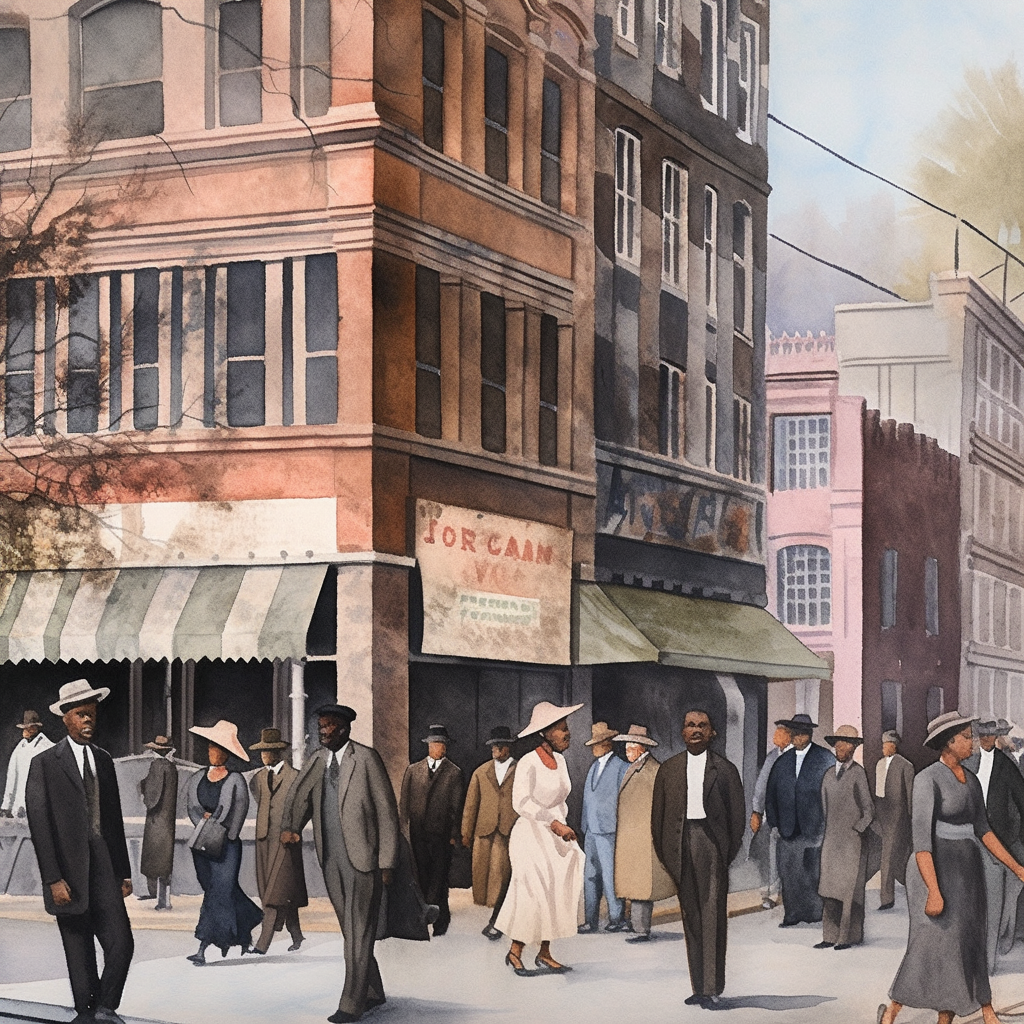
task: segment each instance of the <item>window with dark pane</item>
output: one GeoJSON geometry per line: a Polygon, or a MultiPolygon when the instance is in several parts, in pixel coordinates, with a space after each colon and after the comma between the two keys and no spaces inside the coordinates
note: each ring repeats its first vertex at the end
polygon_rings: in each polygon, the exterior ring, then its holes
{"type": "Polygon", "coordinates": [[[306,322],[306,423],[312,425],[336,423],[338,418],[338,280],[337,257],[335,253],[310,255],[305,262],[306,322]]]}
{"type": "Polygon", "coordinates": [[[485,171],[487,175],[501,182],[508,182],[508,58],[498,50],[488,46],[485,51],[485,171]]]}
{"type": "Polygon", "coordinates": [[[35,360],[36,284],[34,280],[12,280],[7,283],[6,292],[5,398],[5,432],[7,436],[30,435],[35,431],[35,360]]]}
{"type": "Polygon", "coordinates": [[[31,129],[32,113],[30,45],[28,28],[0,28],[0,152],[10,152],[31,148],[31,129]]]}
{"type": "Polygon", "coordinates": [[[795,545],[780,549],[777,558],[778,616],[785,625],[828,626],[831,621],[831,567],[830,552],[826,548],[814,545],[795,545]]]}
{"type": "Polygon", "coordinates": [[[734,439],[733,450],[734,456],[733,475],[739,479],[744,480],[750,480],[751,419],[751,407],[749,402],[734,395],[733,410],[733,421],[734,439]]]}
{"type": "Polygon", "coordinates": [[[71,279],[68,348],[68,368],[66,392],[67,412],[67,428],[69,433],[92,433],[98,429],[99,398],[99,295],[98,278],[94,275],[78,275],[71,279]]]}
{"type": "Polygon", "coordinates": [[[883,629],[892,628],[896,623],[897,607],[898,553],[895,549],[884,549],[881,565],[880,592],[881,616],[881,625],[883,629]]]}
{"type": "Polygon", "coordinates": [[[257,426],[265,423],[265,300],[266,280],[264,263],[255,261],[229,264],[227,268],[227,422],[229,426],[257,426]]]}
{"type": "Polygon", "coordinates": [[[744,203],[735,203],[733,207],[733,322],[735,330],[749,338],[751,331],[748,323],[749,301],[749,250],[750,242],[749,236],[750,211],[744,203]]]}
{"type": "Polygon", "coordinates": [[[664,455],[677,459],[682,456],[684,444],[684,396],[685,374],[683,370],[663,360],[659,367],[659,451],[664,455]]]}
{"type": "Polygon", "coordinates": [[[160,276],[157,269],[144,269],[135,272],[132,313],[133,329],[133,385],[134,403],[133,424],[136,429],[151,430],[158,426],[159,400],[159,310],[160,276]]]}
{"type": "Polygon", "coordinates": [[[927,635],[934,636],[939,634],[939,570],[938,559],[928,556],[925,560],[925,572],[924,576],[925,584],[924,600],[925,616],[925,626],[927,635]]]}
{"type": "Polygon", "coordinates": [[[440,306],[440,275],[436,270],[417,266],[416,274],[416,432],[424,436],[436,438],[441,437],[441,329],[440,306]]]}
{"type": "Polygon", "coordinates": [[[544,313],[541,318],[540,345],[540,397],[539,420],[539,460],[541,464],[553,466],[558,462],[557,430],[558,396],[559,333],[557,318],[544,313]]]}
{"type": "Polygon", "coordinates": [[[504,452],[506,447],[506,334],[505,303],[503,298],[484,292],[481,297],[481,444],[484,449],[494,452],[504,452]]]}
{"type": "Polygon", "coordinates": [[[443,104],[445,55],[444,42],[444,22],[440,17],[424,9],[422,18],[423,142],[437,151],[443,151],[443,104]]]}
{"type": "Polygon", "coordinates": [[[162,6],[148,0],[119,0],[87,15],[81,22],[82,114],[88,133],[102,139],[114,139],[138,137],[162,132],[164,127],[164,106],[162,82],[162,6]]]}
{"type": "Polygon", "coordinates": [[[227,0],[219,6],[218,52],[219,124],[229,126],[256,123],[262,121],[262,33],[260,0],[227,0]]]}
{"type": "Polygon", "coordinates": [[[541,135],[541,198],[544,203],[557,209],[561,208],[561,134],[562,100],[561,87],[551,79],[545,78],[543,85],[543,101],[541,135]]]}
{"type": "Polygon", "coordinates": [[[322,116],[328,112],[331,104],[331,63],[330,0],[293,0],[293,4],[297,4],[300,24],[298,30],[300,51],[299,70],[302,94],[301,113],[307,117],[322,116]]]}

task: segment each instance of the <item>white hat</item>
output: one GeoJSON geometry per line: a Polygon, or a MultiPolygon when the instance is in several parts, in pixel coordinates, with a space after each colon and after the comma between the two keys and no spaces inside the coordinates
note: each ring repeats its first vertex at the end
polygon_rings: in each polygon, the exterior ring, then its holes
{"type": "Polygon", "coordinates": [[[62,717],[67,709],[74,706],[92,702],[98,703],[106,698],[110,694],[110,689],[105,687],[94,688],[86,679],[79,679],[67,683],[61,686],[58,699],[55,703],[50,705],[51,712],[62,717]]]}
{"type": "Polygon", "coordinates": [[[583,707],[583,703],[565,707],[561,707],[547,701],[542,701],[534,706],[529,724],[517,736],[521,738],[540,732],[583,707]]]}
{"type": "Polygon", "coordinates": [[[210,741],[248,762],[250,758],[239,741],[237,734],[237,726],[225,720],[219,720],[213,727],[204,727],[192,726],[189,731],[210,741]]]}

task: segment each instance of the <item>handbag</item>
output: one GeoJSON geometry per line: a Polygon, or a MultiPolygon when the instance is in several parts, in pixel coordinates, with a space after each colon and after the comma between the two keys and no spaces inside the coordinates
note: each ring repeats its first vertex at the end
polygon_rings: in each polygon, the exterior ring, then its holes
{"type": "Polygon", "coordinates": [[[227,830],[222,824],[210,816],[200,820],[196,825],[194,831],[187,844],[193,851],[212,860],[217,860],[223,855],[227,838],[227,830]]]}

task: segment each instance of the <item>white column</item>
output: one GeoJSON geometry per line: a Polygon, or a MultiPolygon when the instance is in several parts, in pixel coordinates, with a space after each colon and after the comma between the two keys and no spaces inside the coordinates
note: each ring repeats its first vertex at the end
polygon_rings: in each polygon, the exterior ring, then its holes
{"type": "Polygon", "coordinates": [[[173,271],[169,270],[161,270],[159,276],[158,333],[158,369],[159,389],[157,422],[159,426],[171,426],[171,368],[172,282],[173,271]]]}
{"type": "Polygon", "coordinates": [[[297,769],[302,769],[305,747],[305,703],[306,697],[304,687],[304,663],[300,661],[290,661],[291,675],[290,699],[291,703],[291,728],[292,766],[297,769]]]}
{"type": "Polygon", "coordinates": [[[134,273],[121,273],[121,284],[122,358],[121,363],[122,391],[122,417],[121,421],[123,429],[135,429],[134,416],[134,328],[133,310],[134,306],[134,273]]]}
{"type": "Polygon", "coordinates": [[[283,293],[283,262],[278,261],[266,263],[265,328],[265,425],[270,426],[281,426],[283,421],[282,397],[283,393],[283,338],[282,333],[283,293]]]}
{"type": "Polygon", "coordinates": [[[109,390],[111,325],[110,320],[110,274],[98,275],[98,321],[99,389],[98,430],[102,431],[110,429],[110,397],[109,390]]]}
{"type": "Polygon", "coordinates": [[[182,425],[185,429],[202,427],[204,415],[205,349],[205,268],[185,268],[183,272],[182,299],[182,425]]]}
{"type": "Polygon", "coordinates": [[[215,418],[215,423],[219,426],[227,426],[227,266],[219,266],[216,270],[215,322],[214,339],[215,418]]]}

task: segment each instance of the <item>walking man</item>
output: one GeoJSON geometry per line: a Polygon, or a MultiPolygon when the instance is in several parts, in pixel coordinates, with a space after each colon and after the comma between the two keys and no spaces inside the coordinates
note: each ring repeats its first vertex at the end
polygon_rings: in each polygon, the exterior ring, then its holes
{"type": "Polygon", "coordinates": [[[901,739],[899,733],[889,729],[882,736],[882,756],[875,768],[875,797],[876,827],[882,837],[881,863],[880,910],[892,909],[895,902],[895,881],[906,886],[906,869],[912,846],[912,795],[914,772],[912,763],[897,752],[901,739]]]}
{"type": "MultiPolygon", "coordinates": [[[[791,748],[791,733],[782,721],[776,721],[772,744],[758,775],[753,793],[750,825],[753,836],[758,836],[763,822],[768,779],[772,768],[780,755],[791,748]]],[[[761,891],[761,904],[764,909],[772,909],[777,905],[780,887],[777,859],[778,830],[774,827],[766,827],[764,836],[767,841],[761,840],[760,847],[762,853],[760,864],[764,885],[761,891]]]]}
{"type": "Polygon", "coordinates": [[[123,1021],[117,1013],[135,947],[124,900],[133,893],[119,792],[113,761],[108,753],[93,744],[98,705],[110,694],[107,687],[94,688],[83,678],[63,685],[50,711],[62,717],[67,737],[31,761],[26,792],[27,817],[39,868],[46,911],[56,917],[64,949],[75,1008],[78,1014],[109,1024],[123,1021]],[[98,973],[95,942],[103,948],[103,974],[98,973]]]}
{"type": "Polygon", "coordinates": [[[12,753],[8,765],[4,795],[0,809],[0,817],[24,817],[26,812],[25,792],[30,762],[37,755],[54,746],[53,742],[42,732],[42,724],[39,714],[33,710],[26,710],[22,717],[23,721],[14,727],[22,730],[22,738],[12,753]]]}
{"type": "Polygon", "coordinates": [[[170,886],[173,864],[177,809],[178,775],[173,758],[174,748],[166,736],[157,736],[155,740],[145,745],[146,749],[154,751],[155,755],[146,776],[138,786],[147,811],[143,837],[140,870],[147,879],[147,893],[139,894],[138,900],[157,899],[155,910],[171,910],[170,886]]]}

